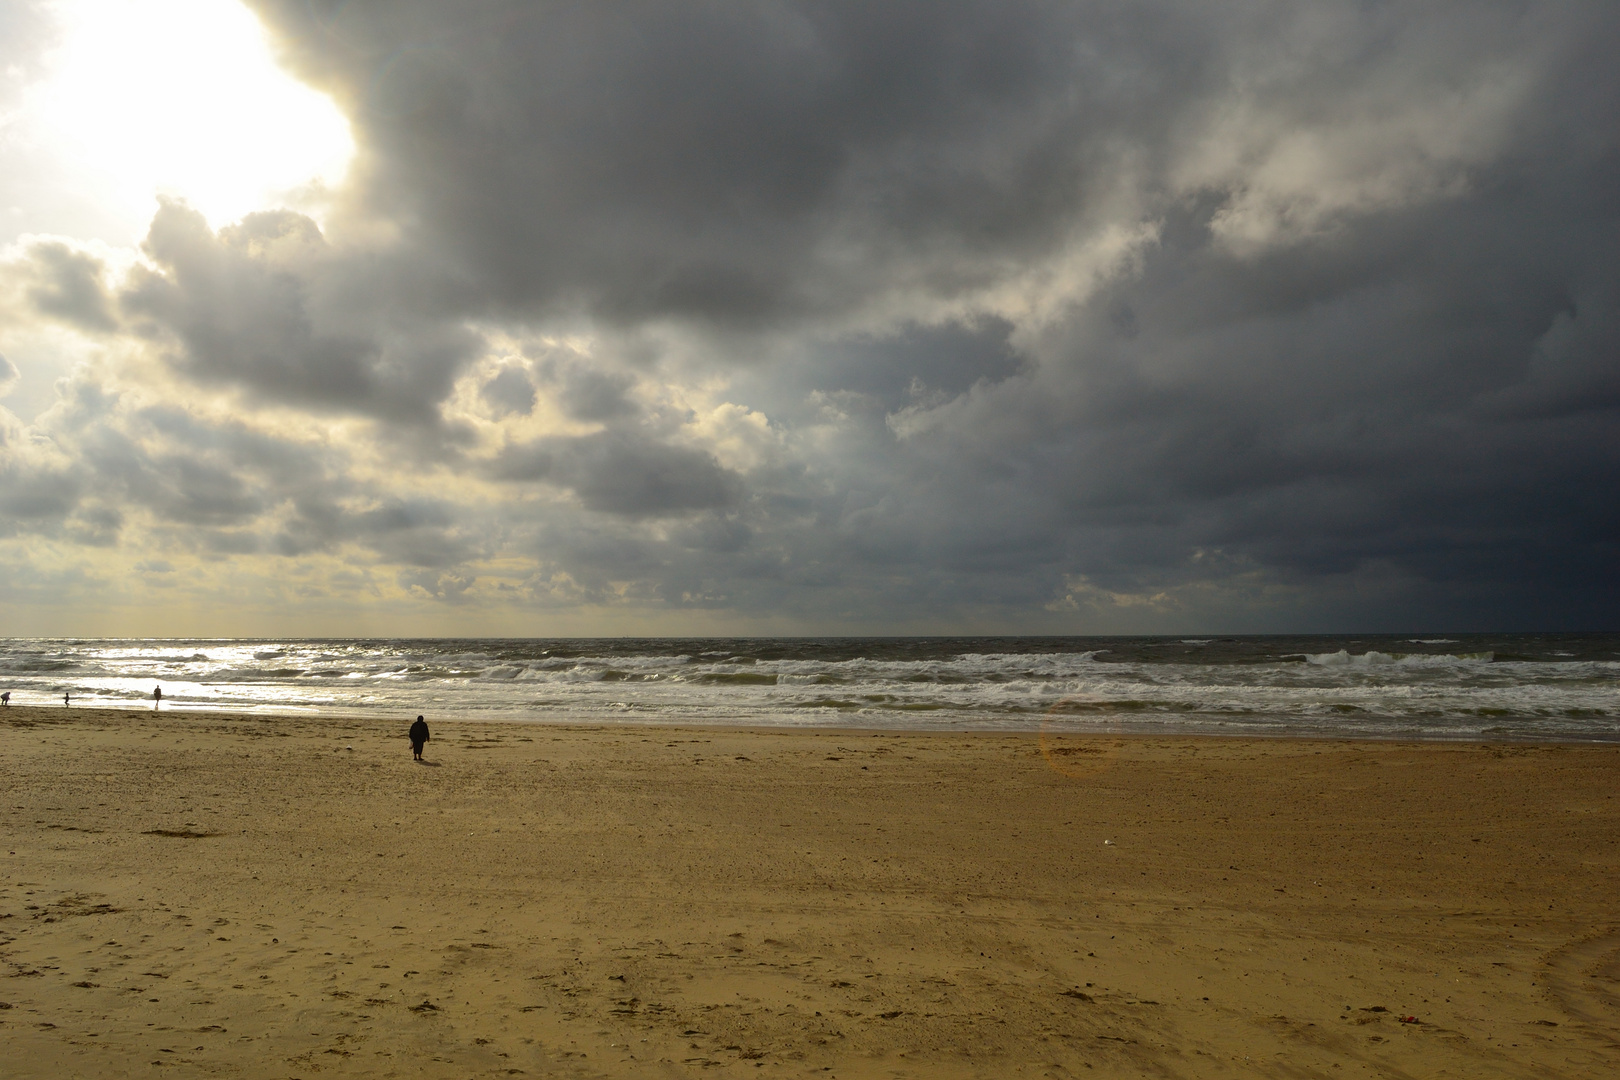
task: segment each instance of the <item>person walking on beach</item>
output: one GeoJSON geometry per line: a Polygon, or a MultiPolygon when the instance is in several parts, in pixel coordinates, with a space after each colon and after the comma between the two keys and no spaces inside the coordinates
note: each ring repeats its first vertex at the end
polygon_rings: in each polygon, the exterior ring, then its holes
{"type": "Polygon", "coordinates": [[[408,736],[411,742],[413,753],[413,760],[421,761],[423,749],[430,736],[429,729],[423,716],[419,715],[409,730],[408,736]]]}
{"type": "Polygon", "coordinates": [[[9,706],[10,696],[10,692],[8,691],[0,693],[0,706],[9,706]]]}
{"type": "Polygon", "coordinates": [[[70,707],[70,695],[68,692],[64,692],[63,698],[65,707],[70,707]]]}
{"type": "Polygon", "coordinates": [[[155,686],[153,692],[154,708],[155,712],[161,705],[162,695],[161,686],[155,686]]]}

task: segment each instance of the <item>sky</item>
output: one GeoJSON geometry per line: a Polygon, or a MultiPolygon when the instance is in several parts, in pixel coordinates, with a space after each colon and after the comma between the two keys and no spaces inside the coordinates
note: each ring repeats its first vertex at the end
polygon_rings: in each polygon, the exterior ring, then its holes
{"type": "Polygon", "coordinates": [[[684,0],[680,3],[583,0],[8,0],[0,20],[0,635],[396,635],[1035,634],[1615,629],[1620,599],[1620,4],[1500,0],[1419,3],[1246,0],[684,0]]]}

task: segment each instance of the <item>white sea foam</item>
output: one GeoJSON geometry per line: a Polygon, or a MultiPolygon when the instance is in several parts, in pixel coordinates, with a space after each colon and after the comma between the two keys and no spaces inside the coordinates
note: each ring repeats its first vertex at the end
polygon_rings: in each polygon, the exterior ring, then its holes
{"type": "Polygon", "coordinates": [[[1309,663],[1321,666],[1372,666],[1392,664],[1402,664],[1412,666],[1431,666],[1451,664],[1466,664],[1489,663],[1494,660],[1494,653],[1489,651],[1461,654],[1420,654],[1387,653],[1373,650],[1360,654],[1352,654],[1343,648],[1333,653],[1304,654],[1309,663]]]}
{"type": "Polygon", "coordinates": [[[1620,637],[1470,638],[1423,640],[1462,647],[1442,653],[1401,651],[1420,639],[1115,639],[1104,641],[981,639],[957,643],[929,640],[682,643],[644,642],[267,642],[0,641],[0,676],[18,703],[58,701],[65,690],[85,704],[149,705],[153,683],[164,686],[164,708],[458,716],[537,720],[660,720],[688,722],[941,728],[1131,727],[1150,730],[1277,731],[1424,737],[1511,734],[1530,737],[1620,738],[1620,637]],[[1174,646],[1201,642],[1193,655],[1174,646]]]}

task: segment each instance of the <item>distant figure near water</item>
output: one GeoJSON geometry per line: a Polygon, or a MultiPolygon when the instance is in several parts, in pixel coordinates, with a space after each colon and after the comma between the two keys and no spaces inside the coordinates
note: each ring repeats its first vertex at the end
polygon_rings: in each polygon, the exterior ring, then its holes
{"type": "Polygon", "coordinates": [[[63,696],[64,706],[66,707],[70,707],[70,693],[65,692],[63,696]]]}
{"type": "Polygon", "coordinates": [[[9,706],[10,698],[10,692],[8,691],[0,693],[0,706],[9,706]]]}
{"type": "Polygon", "coordinates": [[[429,728],[422,716],[418,716],[416,720],[409,729],[408,736],[411,742],[413,751],[413,760],[421,761],[423,749],[430,737],[429,728]]]}
{"type": "Polygon", "coordinates": [[[161,686],[155,686],[153,692],[154,710],[156,710],[160,707],[162,698],[161,686]]]}

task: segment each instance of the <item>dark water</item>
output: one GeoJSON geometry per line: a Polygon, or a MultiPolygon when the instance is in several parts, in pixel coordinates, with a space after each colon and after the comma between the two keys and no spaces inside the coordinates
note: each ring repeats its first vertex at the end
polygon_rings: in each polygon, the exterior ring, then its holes
{"type": "Polygon", "coordinates": [[[301,639],[0,639],[0,682],[19,703],[59,702],[64,690],[84,704],[145,705],[156,683],[164,688],[164,707],[329,714],[374,714],[526,720],[664,722],[925,729],[1064,729],[1351,735],[1382,737],[1620,740],[1620,634],[1411,634],[1396,635],[1064,638],[544,639],[325,640],[301,639]]]}

